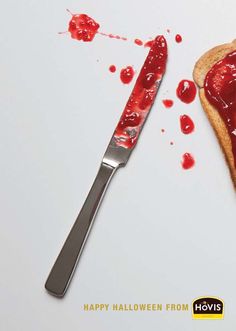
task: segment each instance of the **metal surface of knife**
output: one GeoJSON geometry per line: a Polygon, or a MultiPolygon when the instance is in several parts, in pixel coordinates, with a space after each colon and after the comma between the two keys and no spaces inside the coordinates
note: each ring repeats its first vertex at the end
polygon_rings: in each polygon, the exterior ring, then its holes
{"type": "Polygon", "coordinates": [[[111,178],[119,167],[125,166],[135,146],[140,133],[152,106],[163,76],[165,72],[167,57],[167,45],[164,36],[157,36],[153,41],[149,52],[135,84],[131,94],[109,144],[103,158],[97,175],[83,206],[53,266],[46,282],[45,287],[50,294],[59,297],[63,297],[66,292],[76,266],[80,257],[97,211],[111,178]]]}

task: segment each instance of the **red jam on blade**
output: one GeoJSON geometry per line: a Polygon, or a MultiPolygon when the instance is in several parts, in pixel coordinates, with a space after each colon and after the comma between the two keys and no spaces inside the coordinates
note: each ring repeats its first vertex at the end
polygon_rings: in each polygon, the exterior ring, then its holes
{"type": "Polygon", "coordinates": [[[74,14],[71,19],[69,23],[68,31],[70,32],[72,38],[81,41],[87,42],[91,42],[94,38],[100,26],[94,19],[85,14],[74,14]]]}
{"type": "Polygon", "coordinates": [[[183,102],[188,104],[194,101],[196,94],[197,90],[194,82],[189,80],[182,80],[178,85],[176,92],[178,98],[183,102]]]}
{"type": "Polygon", "coordinates": [[[193,120],[187,115],[181,115],[180,118],[180,125],[182,133],[187,134],[189,134],[193,132],[194,130],[194,126],[195,128],[193,120]]]}
{"type": "Polygon", "coordinates": [[[137,79],[135,85],[126,105],[119,122],[115,130],[113,137],[113,143],[117,146],[121,146],[125,148],[133,148],[135,145],[143,124],[150,110],[159,87],[159,84],[165,72],[167,57],[167,44],[165,38],[162,36],[157,36],[153,42],[143,66],[137,79]]]}
{"type": "Polygon", "coordinates": [[[231,139],[233,156],[234,156],[234,163],[236,168],[236,51],[234,51],[229,54],[223,59],[216,63],[211,69],[206,76],[204,84],[205,95],[209,102],[211,104],[217,109],[228,131],[228,133],[231,139]]]}

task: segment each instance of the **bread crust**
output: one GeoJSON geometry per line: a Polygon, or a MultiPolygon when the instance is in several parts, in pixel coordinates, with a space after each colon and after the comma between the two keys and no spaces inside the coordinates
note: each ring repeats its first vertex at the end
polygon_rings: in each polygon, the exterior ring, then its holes
{"type": "Polygon", "coordinates": [[[199,88],[199,95],[202,106],[215,132],[223,152],[229,168],[231,176],[235,188],[236,190],[236,169],[234,163],[234,156],[233,156],[231,139],[229,135],[225,124],[220,115],[218,111],[214,106],[209,103],[205,95],[204,84],[205,78],[207,74],[214,64],[221,60],[228,54],[236,50],[236,39],[231,43],[225,44],[217,46],[206,52],[196,63],[193,72],[193,77],[195,81],[199,88]]]}

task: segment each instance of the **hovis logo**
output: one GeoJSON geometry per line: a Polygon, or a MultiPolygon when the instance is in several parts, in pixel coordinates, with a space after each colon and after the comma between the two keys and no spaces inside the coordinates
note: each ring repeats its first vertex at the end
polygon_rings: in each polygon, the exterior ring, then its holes
{"type": "Polygon", "coordinates": [[[221,299],[214,297],[200,297],[196,299],[195,299],[192,304],[192,313],[193,319],[223,319],[224,315],[224,303],[221,299]]]}

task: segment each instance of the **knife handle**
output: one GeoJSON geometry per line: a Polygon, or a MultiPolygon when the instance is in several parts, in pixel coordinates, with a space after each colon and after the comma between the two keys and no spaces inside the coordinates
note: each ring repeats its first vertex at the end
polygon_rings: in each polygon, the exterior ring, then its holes
{"type": "Polygon", "coordinates": [[[96,214],[107,187],[111,179],[117,168],[108,165],[104,163],[102,163],[94,182],[82,208],[60,252],[52,268],[45,285],[46,290],[51,294],[58,297],[63,297],[71,280],[72,276],[81,254],[96,214]]]}

